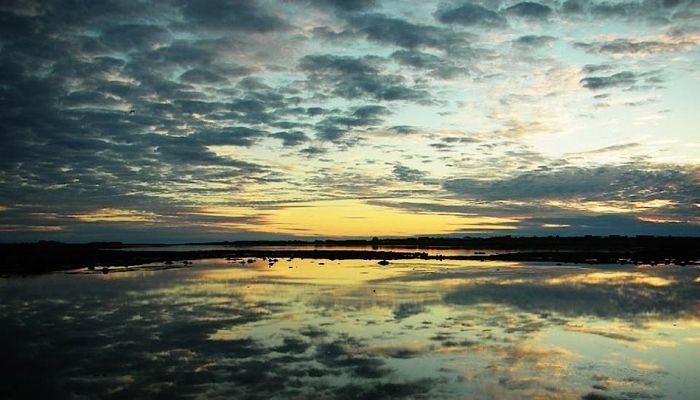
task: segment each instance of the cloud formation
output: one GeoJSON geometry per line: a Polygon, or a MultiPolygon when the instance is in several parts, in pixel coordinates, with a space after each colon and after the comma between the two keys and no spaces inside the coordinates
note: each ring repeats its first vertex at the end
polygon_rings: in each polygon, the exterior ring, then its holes
{"type": "MultiPolygon", "coordinates": [[[[122,239],[139,231],[137,224],[126,221],[87,221],[71,217],[109,209],[147,216],[165,229],[193,224],[193,237],[251,236],[244,225],[222,225],[195,217],[192,212],[209,205],[243,208],[229,218],[264,223],[247,215],[264,215],[262,204],[294,204],[298,200],[426,199],[432,204],[457,196],[503,201],[543,198],[559,201],[568,196],[625,201],[662,192],[675,203],[644,216],[649,221],[693,221],[698,197],[690,190],[696,173],[697,115],[690,110],[698,80],[694,66],[699,42],[696,1],[592,2],[424,2],[409,11],[397,1],[233,1],[113,2],[76,5],[62,0],[11,2],[0,7],[0,182],[0,228],[3,238],[81,238],[112,228],[122,239]],[[583,155],[587,149],[611,148],[624,142],[641,144],[583,155]]],[[[505,208],[490,211],[496,217],[517,211],[505,208]]]]}

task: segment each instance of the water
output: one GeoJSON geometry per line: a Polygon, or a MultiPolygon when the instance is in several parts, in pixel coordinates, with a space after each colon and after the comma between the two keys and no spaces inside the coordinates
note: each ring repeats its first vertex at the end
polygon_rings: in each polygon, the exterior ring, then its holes
{"type": "Polygon", "coordinates": [[[157,270],[157,265],[103,274],[82,270],[33,277],[0,279],[0,385],[5,399],[33,398],[106,399],[160,398],[169,399],[221,398],[474,398],[478,399],[575,398],[593,394],[616,399],[691,399],[700,393],[698,358],[700,354],[700,271],[697,267],[559,266],[548,264],[460,261],[393,261],[387,268],[365,260],[282,260],[270,268],[265,260],[242,264],[220,260],[201,260],[186,268],[157,270]]]}
{"type": "Polygon", "coordinates": [[[149,251],[172,252],[199,251],[207,251],[226,250],[233,251],[237,250],[304,251],[313,250],[336,251],[386,251],[404,253],[415,253],[417,252],[426,253],[433,256],[439,255],[448,256],[466,256],[499,254],[513,252],[516,250],[470,249],[464,249],[452,247],[427,247],[405,246],[352,246],[330,245],[316,245],[312,244],[304,245],[269,245],[251,246],[229,245],[201,245],[195,244],[193,245],[142,246],[130,247],[119,249],[125,251],[149,251]]]}

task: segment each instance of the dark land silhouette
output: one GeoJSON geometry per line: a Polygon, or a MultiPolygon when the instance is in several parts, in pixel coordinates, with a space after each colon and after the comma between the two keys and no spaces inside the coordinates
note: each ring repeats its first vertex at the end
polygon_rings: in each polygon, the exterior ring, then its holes
{"type": "Polygon", "coordinates": [[[296,258],[390,260],[403,259],[521,261],[602,264],[644,264],[659,265],[670,264],[681,265],[698,264],[700,257],[700,237],[615,236],[549,237],[518,237],[504,236],[487,238],[443,238],[427,237],[394,239],[348,240],[231,241],[198,243],[185,243],[189,245],[214,245],[226,247],[219,250],[168,251],[171,244],[127,244],[119,242],[97,242],[82,244],[71,244],[49,241],[30,243],[0,244],[0,272],[8,274],[31,274],[85,267],[129,266],[161,262],[167,265],[187,265],[188,260],[211,258],[296,258]],[[440,249],[498,250],[497,254],[475,251],[473,255],[441,255],[440,249]],[[357,249],[330,249],[326,247],[357,247],[357,249]],[[401,251],[392,251],[391,247],[401,248],[401,251]],[[151,249],[138,250],[146,246],[151,249]]]}

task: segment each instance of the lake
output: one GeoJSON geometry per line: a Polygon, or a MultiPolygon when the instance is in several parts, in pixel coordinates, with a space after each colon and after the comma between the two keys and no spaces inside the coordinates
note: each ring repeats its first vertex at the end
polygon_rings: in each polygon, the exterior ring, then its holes
{"type": "Polygon", "coordinates": [[[684,399],[697,398],[700,388],[700,268],[694,266],[567,265],[471,261],[397,260],[384,267],[368,260],[281,260],[270,267],[266,259],[242,263],[238,260],[206,259],[181,268],[162,269],[162,264],[113,269],[109,274],[84,269],[29,277],[0,278],[0,382],[4,399],[46,398],[67,399],[323,398],[330,399],[416,398],[435,399],[562,399],[684,399]]]}
{"type": "MultiPolygon", "coordinates": [[[[370,252],[375,251],[405,253],[424,253],[434,256],[441,255],[449,257],[456,256],[467,256],[501,254],[517,251],[510,249],[475,249],[448,247],[432,247],[402,246],[398,245],[390,246],[328,245],[315,244],[301,245],[297,244],[291,245],[259,245],[255,246],[235,245],[209,245],[194,244],[190,245],[163,245],[157,246],[141,245],[129,247],[128,245],[118,249],[122,251],[146,251],[169,252],[213,251],[224,250],[234,251],[241,250],[282,251],[294,250],[295,251],[311,251],[315,250],[324,251],[357,251],[370,252]]],[[[534,251],[538,249],[528,249],[534,251]]]]}

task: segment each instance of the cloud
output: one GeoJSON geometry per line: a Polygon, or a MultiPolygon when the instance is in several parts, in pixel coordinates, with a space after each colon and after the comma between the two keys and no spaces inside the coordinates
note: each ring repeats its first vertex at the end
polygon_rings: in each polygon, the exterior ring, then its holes
{"type": "Polygon", "coordinates": [[[383,121],[382,116],[390,114],[389,110],[386,107],[378,105],[365,105],[354,108],[345,114],[337,113],[336,115],[326,117],[320,121],[314,126],[317,133],[317,137],[322,140],[333,141],[337,141],[343,138],[345,134],[354,129],[380,125],[383,121]]]}
{"type": "Polygon", "coordinates": [[[263,33],[288,29],[288,23],[280,17],[269,12],[269,10],[258,5],[256,1],[244,0],[212,0],[206,1],[186,0],[180,2],[183,16],[188,24],[200,28],[214,28],[226,30],[263,33]]]}
{"type": "MultiPolygon", "coordinates": [[[[654,104],[633,94],[667,85],[670,94],[695,75],[686,71],[698,44],[692,1],[588,2],[543,3],[438,1],[413,8],[380,1],[301,0],[294,2],[245,1],[91,2],[77,6],[68,0],[4,2],[0,12],[0,117],[4,127],[0,139],[0,207],[13,207],[3,220],[7,229],[47,230],[77,237],[102,234],[95,223],[82,229],[65,217],[103,209],[147,211],[159,216],[158,223],[176,225],[187,219],[181,211],[200,202],[227,202],[230,191],[245,192],[252,182],[265,187],[264,198],[293,193],[298,184],[312,182],[317,195],[364,196],[382,186],[391,195],[416,196],[418,192],[405,192],[406,182],[423,183],[426,176],[481,176],[472,184],[485,187],[482,197],[497,198],[496,191],[513,171],[530,171],[544,180],[555,178],[535,168],[549,164],[548,155],[528,150],[520,134],[535,131],[562,132],[562,121],[579,121],[570,126],[581,127],[580,102],[607,95],[617,105],[648,105],[643,108],[611,107],[604,112],[670,110],[638,118],[657,118],[653,129],[667,132],[659,151],[651,155],[647,146],[619,149],[627,159],[646,157],[657,161],[688,162],[690,149],[683,132],[668,126],[686,110],[668,102],[676,95],[654,97],[654,104]],[[321,168],[333,161],[339,169],[354,169],[353,182],[321,168]],[[546,31],[533,30],[530,21],[550,20],[546,31]],[[480,131],[478,138],[443,133],[454,131],[480,131]],[[565,37],[579,52],[561,52],[565,37]],[[270,148],[283,146],[284,160],[269,153],[270,148]],[[543,63],[541,68],[532,68],[532,61],[543,63]]],[[[673,198],[676,204],[640,215],[649,221],[691,221],[695,208],[689,208],[687,195],[673,198]]],[[[472,196],[453,179],[445,181],[451,196],[472,196]]],[[[565,154],[563,162],[587,164],[582,155],[565,154]]],[[[630,142],[641,143],[639,134],[620,127],[630,142]]],[[[118,232],[128,238],[137,235],[132,225],[118,232]]],[[[665,170],[666,166],[643,161],[650,171],[665,170]]],[[[603,149],[607,144],[594,141],[583,147],[603,149]]],[[[212,235],[204,228],[196,228],[191,235],[212,235]]]]}
{"type": "Polygon", "coordinates": [[[419,47],[444,49],[456,46],[464,42],[463,36],[455,34],[448,30],[432,26],[414,24],[405,20],[390,17],[380,14],[369,14],[351,18],[350,21],[351,26],[370,40],[383,43],[400,46],[409,49],[414,49],[419,47]]]}
{"type": "Polygon", "coordinates": [[[457,145],[464,144],[468,144],[479,143],[480,141],[479,139],[468,137],[452,136],[441,137],[439,142],[431,143],[430,146],[440,150],[451,150],[456,149],[457,145]]]}
{"type": "Polygon", "coordinates": [[[587,74],[605,71],[608,71],[614,69],[614,66],[610,64],[587,64],[582,68],[582,72],[587,74]]]}
{"type": "Polygon", "coordinates": [[[513,45],[517,47],[530,48],[536,48],[549,46],[553,42],[557,40],[554,37],[545,35],[525,35],[519,37],[513,41],[513,45]]]}
{"type": "Polygon", "coordinates": [[[458,62],[449,58],[444,58],[428,53],[412,50],[398,50],[391,54],[391,58],[399,64],[410,67],[429,71],[431,76],[443,79],[451,79],[460,76],[469,75],[469,67],[465,66],[465,62],[458,62]]]}
{"type": "Polygon", "coordinates": [[[192,69],[185,72],[179,77],[180,81],[188,83],[197,84],[212,84],[224,82],[228,79],[227,78],[219,74],[214,73],[214,72],[201,69],[192,69]]]}
{"type": "Polygon", "coordinates": [[[430,94],[426,91],[408,86],[404,77],[399,75],[383,74],[380,71],[377,58],[368,56],[362,57],[353,57],[330,55],[311,55],[303,57],[299,63],[299,68],[308,73],[310,86],[330,86],[333,94],[339,97],[350,99],[358,99],[369,98],[381,101],[409,101],[423,103],[430,102],[430,94]]]}
{"type": "Polygon", "coordinates": [[[205,147],[208,145],[246,145],[251,143],[251,139],[243,137],[239,137],[220,132],[203,132],[203,133],[186,137],[152,136],[152,142],[155,146],[154,153],[159,159],[167,163],[175,165],[186,165],[225,166],[234,167],[244,172],[248,173],[256,171],[260,171],[260,167],[253,163],[221,157],[205,147]]]}
{"type": "Polygon", "coordinates": [[[471,179],[454,179],[446,181],[443,186],[447,191],[475,198],[492,200],[501,199],[523,200],[540,199],[558,199],[576,198],[580,199],[631,200],[644,200],[658,198],[669,198],[681,203],[693,202],[693,198],[700,197],[700,192],[694,170],[684,170],[664,169],[650,170],[636,169],[630,166],[610,166],[606,167],[584,168],[571,167],[545,172],[532,172],[501,180],[486,181],[471,179]]]}
{"type": "Polygon", "coordinates": [[[277,132],[270,136],[282,140],[284,146],[296,146],[308,141],[309,139],[304,132],[298,131],[283,131],[277,132]]]}
{"type": "Polygon", "coordinates": [[[441,22],[447,24],[456,24],[466,26],[501,27],[506,25],[506,20],[495,11],[489,9],[477,4],[470,3],[466,3],[455,8],[442,8],[436,12],[435,17],[441,22]]]}
{"type": "Polygon", "coordinates": [[[350,1],[346,0],[312,0],[312,4],[313,3],[320,6],[329,7],[333,8],[340,11],[361,11],[372,8],[377,6],[379,2],[378,0],[354,0],[350,1]]]}
{"type": "Polygon", "coordinates": [[[204,67],[202,66],[190,69],[186,71],[179,76],[179,80],[182,82],[192,84],[220,84],[228,82],[231,78],[235,78],[247,75],[253,72],[250,68],[236,65],[218,65],[216,66],[204,67]]]}
{"type": "Polygon", "coordinates": [[[249,146],[255,143],[256,139],[266,135],[266,132],[260,130],[243,127],[228,127],[215,130],[204,130],[185,137],[189,140],[195,141],[199,143],[210,145],[224,145],[249,146]]]}
{"type": "Polygon", "coordinates": [[[168,43],[170,39],[170,34],[167,29],[156,25],[125,24],[112,27],[105,30],[100,38],[101,42],[111,48],[120,51],[138,50],[151,49],[159,45],[163,45],[168,43]]]}
{"type": "Polygon", "coordinates": [[[508,15],[535,20],[544,20],[550,17],[553,11],[550,7],[539,3],[531,2],[521,2],[506,8],[505,11],[508,15]]]}
{"type": "Polygon", "coordinates": [[[564,16],[574,16],[592,18],[599,20],[604,19],[612,19],[632,21],[640,21],[651,24],[666,24],[674,20],[681,18],[684,13],[693,6],[693,0],[647,1],[624,1],[620,2],[602,1],[567,0],[562,3],[560,11],[564,16]]]}
{"type": "Polygon", "coordinates": [[[394,132],[400,134],[413,134],[418,132],[419,131],[417,127],[406,125],[396,125],[398,126],[393,126],[388,129],[389,131],[394,132]]]}
{"type": "Polygon", "coordinates": [[[607,76],[594,76],[582,78],[580,81],[583,87],[593,90],[605,89],[613,87],[629,87],[635,84],[638,80],[637,75],[628,71],[626,71],[607,76]]]}
{"type": "Polygon", "coordinates": [[[647,55],[683,51],[687,51],[698,44],[697,40],[661,40],[639,41],[621,38],[610,41],[595,42],[589,43],[576,43],[576,46],[592,53],[615,55],[647,55]]]}
{"type": "Polygon", "coordinates": [[[615,152],[623,150],[627,150],[633,148],[641,146],[641,143],[621,143],[623,144],[612,145],[594,149],[592,150],[580,151],[582,152],[569,153],[570,155],[579,156],[584,156],[598,154],[606,152],[615,152]]]}
{"type": "Polygon", "coordinates": [[[378,105],[366,105],[355,108],[352,113],[353,117],[361,121],[365,121],[362,125],[368,125],[380,122],[379,117],[390,113],[386,107],[378,105]]]}
{"type": "Polygon", "coordinates": [[[321,155],[326,153],[327,151],[326,149],[319,147],[315,146],[311,146],[300,150],[300,153],[309,157],[321,155]]]}
{"type": "Polygon", "coordinates": [[[394,177],[400,181],[407,182],[420,182],[424,180],[427,174],[423,171],[405,166],[400,164],[396,164],[392,170],[394,177]]]}

